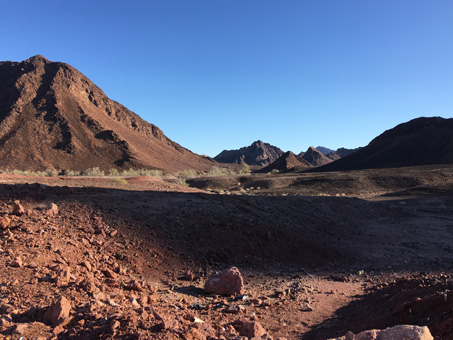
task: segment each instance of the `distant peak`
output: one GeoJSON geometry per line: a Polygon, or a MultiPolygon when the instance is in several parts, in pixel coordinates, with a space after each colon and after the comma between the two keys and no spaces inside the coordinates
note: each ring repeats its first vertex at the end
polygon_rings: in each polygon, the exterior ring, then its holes
{"type": "Polygon", "coordinates": [[[30,58],[24,61],[27,62],[38,62],[49,63],[50,61],[46,58],[43,56],[38,54],[38,55],[33,56],[30,58]]]}

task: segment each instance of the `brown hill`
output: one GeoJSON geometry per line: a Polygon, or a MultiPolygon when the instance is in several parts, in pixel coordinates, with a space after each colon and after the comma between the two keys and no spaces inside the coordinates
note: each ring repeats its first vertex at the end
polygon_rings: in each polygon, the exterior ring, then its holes
{"type": "Polygon", "coordinates": [[[413,166],[435,164],[453,164],[453,119],[446,119],[439,117],[426,118],[421,117],[399,125],[392,129],[386,131],[374,139],[365,147],[335,162],[322,167],[318,170],[325,171],[336,171],[375,168],[383,168],[413,166]]]}
{"type": "Polygon", "coordinates": [[[223,163],[237,163],[235,164],[247,163],[248,165],[265,166],[275,161],[285,153],[282,150],[274,146],[263,142],[259,140],[247,147],[243,147],[237,150],[225,150],[215,157],[214,158],[215,161],[223,163]]]}
{"type": "Polygon", "coordinates": [[[301,157],[303,159],[309,163],[314,166],[321,166],[329,163],[333,161],[332,159],[326,156],[319,151],[315,148],[311,146],[308,149],[301,157]]]}
{"type": "Polygon", "coordinates": [[[292,169],[311,167],[311,164],[302,158],[296,155],[292,151],[288,151],[275,161],[266,167],[265,167],[259,171],[265,173],[270,172],[274,170],[283,171],[294,170],[292,169]]]}
{"type": "Polygon", "coordinates": [[[110,99],[85,76],[74,68],[64,63],[52,62],[38,55],[22,62],[0,62],[0,166],[23,170],[61,169],[82,170],[92,167],[99,167],[104,170],[111,168],[155,168],[170,172],[185,169],[205,170],[210,168],[214,162],[193,153],[167,138],[159,128],[147,122],[120,104],[110,99]]]}

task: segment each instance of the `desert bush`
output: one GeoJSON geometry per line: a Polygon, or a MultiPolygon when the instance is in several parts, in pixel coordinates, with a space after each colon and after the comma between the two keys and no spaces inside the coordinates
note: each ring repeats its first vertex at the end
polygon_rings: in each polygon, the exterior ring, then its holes
{"type": "Polygon", "coordinates": [[[197,176],[197,172],[195,170],[191,169],[185,169],[187,170],[182,170],[177,173],[176,176],[178,177],[185,178],[189,177],[193,177],[197,176]]]}
{"type": "Polygon", "coordinates": [[[128,184],[128,181],[126,179],[122,178],[114,178],[110,180],[112,183],[123,184],[128,184]]]}
{"type": "Polygon", "coordinates": [[[53,177],[57,176],[59,172],[57,170],[53,169],[47,169],[44,171],[44,175],[47,177],[53,177]]]}
{"type": "Polygon", "coordinates": [[[108,173],[108,176],[118,176],[119,174],[118,170],[115,168],[111,168],[108,173]]]}
{"type": "Polygon", "coordinates": [[[222,168],[217,166],[213,166],[206,174],[206,175],[211,176],[224,176],[232,174],[228,169],[222,168]]]}
{"type": "Polygon", "coordinates": [[[163,175],[163,173],[161,170],[155,169],[134,169],[130,168],[129,170],[124,170],[121,174],[124,176],[146,176],[159,177],[163,175]]]}
{"type": "Polygon", "coordinates": [[[276,169],[272,169],[270,173],[273,174],[277,174],[281,171],[277,169],[276,169]]]}
{"type": "Polygon", "coordinates": [[[181,185],[182,186],[189,187],[189,185],[186,181],[185,178],[179,177],[177,179],[177,184],[181,185]]]}
{"type": "Polygon", "coordinates": [[[89,168],[85,170],[80,174],[83,176],[103,176],[105,175],[104,171],[102,171],[98,168],[100,167],[92,167],[94,168],[89,168]]]}
{"type": "Polygon", "coordinates": [[[250,174],[251,172],[251,170],[248,164],[244,163],[242,167],[239,172],[239,174],[250,174]]]}

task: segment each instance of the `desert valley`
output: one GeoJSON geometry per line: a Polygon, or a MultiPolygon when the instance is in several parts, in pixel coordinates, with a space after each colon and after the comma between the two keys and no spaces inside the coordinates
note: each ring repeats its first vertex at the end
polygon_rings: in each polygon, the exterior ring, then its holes
{"type": "Polygon", "coordinates": [[[214,158],[198,155],[169,139],[160,129],[108,97],[83,74],[68,64],[50,61],[41,55],[20,62],[0,61],[0,339],[299,339],[304,340],[353,339],[453,339],[453,119],[421,117],[401,124],[377,136],[368,145],[355,149],[310,147],[306,150],[285,151],[259,140],[238,150],[225,150],[214,158]]]}

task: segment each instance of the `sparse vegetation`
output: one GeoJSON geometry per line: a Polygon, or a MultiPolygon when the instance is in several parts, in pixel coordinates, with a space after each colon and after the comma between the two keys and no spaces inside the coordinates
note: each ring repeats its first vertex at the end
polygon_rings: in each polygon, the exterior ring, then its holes
{"type": "Polygon", "coordinates": [[[179,177],[186,178],[190,177],[194,177],[198,175],[196,171],[192,169],[185,169],[187,170],[182,170],[177,173],[176,176],[179,177]]]}
{"type": "Polygon", "coordinates": [[[128,181],[126,179],[122,178],[114,178],[110,180],[112,183],[121,184],[128,184],[128,181]]]}
{"type": "Polygon", "coordinates": [[[177,184],[181,185],[182,186],[189,187],[189,185],[186,181],[185,178],[179,177],[177,180],[177,184]]]}
{"type": "Polygon", "coordinates": [[[277,174],[281,171],[280,170],[276,169],[271,169],[273,170],[269,173],[272,174],[277,174]]]}
{"type": "Polygon", "coordinates": [[[108,173],[108,176],[118,176],[119,174],[118,170],[115,168],[111,168],[108,173]]]}
{"type": "Polygon", "coordinates": [[[214,166],[205,174],[208,176],[224,176],[234,174],[234,173],[225,168],[217,167],[219,166],[214,166]]]}
{"type": "Polygon", "coordinates": [[[124,176],[146,176],[159,177],[163,175],[163,174],[162,170],[154,169],[135,169],[129,168],[131,169],[122,171],[121,175],[124,176]]]}
{"type": "Polygon", "coordinates": [[[244,163],[241,169],[240,168],[239,174],[250,174],[251,172],[250,166],[246,163],[244,163]]]}
{"type": "Polygon", "coordinates": [[[100,170],[99,167],[92,167],[94,168],[89,168],[85,170],[80,174],[83,176],[105,176],[105,175],[104,171],[100,170]]]}

